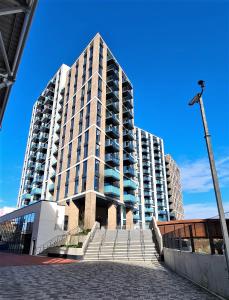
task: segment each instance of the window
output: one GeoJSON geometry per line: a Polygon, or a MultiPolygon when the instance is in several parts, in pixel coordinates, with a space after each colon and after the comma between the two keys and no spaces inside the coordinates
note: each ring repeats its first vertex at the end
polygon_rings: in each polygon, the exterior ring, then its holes
{"type": "Polygon", "coordinates": [[[78,143],[77,147],[80,148],[81,146],[82,136],[79,136],[78,139],[78,143]]]}
{"type": "Polygon", "coordinates": [[[65,124],[67,120],[68,104],[68,102],[65,107],[64,121],[65,124]]]}
{"type": "Polygon", "coordinates": [[[90,123],[90,117],[88,115],[86,118],[86,124],[85,129],[89,127],[90,123]]]}
{"type": "Polygon", "coordinates": [[[83,143],[87,144],[89,139],[89,131],[88,129],[85,133],[85,142],[83,143]]]}
{"type": "Polygon", "coordinates": [[[57,192],[56,197],[56,201],[59,201],[60,185],[61,185],[61,173],[58,177],[57,186],[57,192]]]}
{"type": "Polygon", "coordinates": [[[96,123],[98,127],[101,127],[101,116],[99,115],[97,115],[97,123],[96,123]]]}
{"type": "Polygon", "coordinates": [[[100,143],[100,139],[101,131],[97,129],[96,130],[96,143],[99,144],[100,143]]]}
{"type": "Polygon", "coordinates": [[[86,189],[86,177],[83,177],[82,180],[82,191],[83,193],[86,189]]]}
{"type": "Polygon", "coordinates": [[[64,149],[61,149],[60,161],[59,168],[59,172],[62,172],[62,167],[63,159],[63,155],[64,149]]]}
{"type": "Polygon", "coordinates": [[[79,162],[80,161],[81,149],[82,148],[78,148],[77,151],[77,157],[76,162],[79,162]]]}
{"type": "Polygon", "coordinates": [[[86,114],[87,116],[90,115],[90,103],[89,103],[86,108],[86,114]]]}
{"type": "Polygon", "coordinates": [[[101,77],[102,75],[102,73],[103,69],[101,65],[99,65],[99,73],[101,77]]]}
{"type": "Polygon", "coordinates": [[[66,173],[66,177],[65,188],[65,193],[64,197],[66,198],[68,195],[69,180],[69,177],[70,171],[69,169],[66,173]]]}
{"type": "Polygon", "coordinates": [[[100,161],[96,159],[95,160],[95,175],[99,176],[99,171],[100,161]]]}
{"type": "Polygon", "coordinates": [[[88,155],[88,144],[84,145],[84,157],[85,159],[88,155]]]}
{"type": "Polygon", "coordinates": [[[62,148],[64,146],[65,138],[66,128],[66,124],[63,128],[62,139],[62,148]]]}
{"type": "Polygon", "coordinates": [[[95,172],[94,183],[94,187],[95,191],[99,191],[99,168],[100,164],[99,160],[96,159],[95,162],[95,172]]]}
{"type": "Polygon", "coordinates": [[[98,83],[98,99],[100,99],[101,101],[102,91],[102,80],[99,76],[98,83]]]}
{"type": "Polygon", "coordinates": [[[71,167],[70,166],[71,158],[72,147],[72,143],[70,143],[69,146],[68,153],[68,157],[67,168],[71,167]]]}
{"type": "Polygon", "coordinates": [[[73,137],[74,123],[74,119],[71,119],[71,123],[70,132],[70,136],[69,141],[71,141],[73,137]]]}
{"type": "Polygon", "coordinates": [[[66,214],[64,217],[64,231],[67,231],[68,229],[68,217],[66,214]]]}
{"type": "Polygon", "coordinates": [[[100,102],[97,102],[97,114],[101,116],[101,107],[102,107],[100,102]]]}
{"type": "Polygon", "coordinates": [[[82,133],[82,121],[80,121],[79,126],[79,134],[82,133]]]}
{"type": "Polygon", "coordinates": [[[78,193],[79,183],[79,177],[77,177],[75,178],[75,182],[74,193],[77,194],[78,193]]]}
{"type": "Polygon", "coordinates": [[[81,91],[81,109],[83,107],[84,103],[85,87],[83,87],[81,91]]]}
{"type": "Polygon", "coordinates": [[[85,177],[87,176],[87,161],[84,161],[83,164],[83,172],[82,176],[85,177]]]}
{"type": "Polygon", "coordinates": [[[100,145],[96,144],[96,154],[95,154],[98,158],[100,155],[100,145]]]}

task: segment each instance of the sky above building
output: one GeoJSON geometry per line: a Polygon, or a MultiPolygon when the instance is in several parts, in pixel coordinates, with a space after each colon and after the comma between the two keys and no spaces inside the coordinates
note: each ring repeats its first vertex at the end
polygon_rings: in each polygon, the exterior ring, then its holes
{"type": "Polygon", "coordinates": [[[194,218],[215,216],[217,212],[199,109],[198,105],[190,107],[186,103],[200,90],[196,82],[200,79],[206,80],[206,90],[204,94],[204,100],[216,161],[225,209],[229,211],[229,92],[229,2],[220,0],[214,1],[130,1],[126,0],[114,1],[99,0],[89,1],[74,1],[40,0],[37,8],[18,72],[17,80],[13,87],[5,114],[0,135],[0,212],[16,206],[28,132],[33,104],[48,82],[62,63],[71,66],[95,34],[99,32],[124,70],[134,86],[135,119],[136,125],[164,139],[166,153],[170,153],[181,168],[184,204],[186,218],[194,218]]]}

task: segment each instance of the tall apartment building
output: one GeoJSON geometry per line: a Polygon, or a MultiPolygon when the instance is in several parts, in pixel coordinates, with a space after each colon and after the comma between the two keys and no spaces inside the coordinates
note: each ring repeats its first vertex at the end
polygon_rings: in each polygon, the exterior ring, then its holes
{"type": "Polygon", "coordinates": [[[64,66],[57,73],[34,105],[19,196],[18,206],[26,205],[40,199],[53,200],[65,206],[65,225],[70,229],[82,224],[87,228],[91,228],[96,220],[110,228],[114,228],[118,225],[125,225],[130,228],[133,223],[133,212],[134,206],[137,201],[136,194],[135,168],[136,160],[134,156],[134,132],[133,89],[131,83],[99,34],[98,33],[71,67],[64,66]]]}
{"type": "Polygon", "coordinates": [[[170,156],[172,155],[166,155],[165,157],[166,169],[167,180],[168,194],[169,205],[170,217],[171,220],[180,220],[184,219],[184,212],[183,207],[182,194],[180,180],[180,171],[176,163],[172,157],[170,156]]]}
{"type": "Polygon", "coordinates": [[[20,207],[36,201],[42,199],[54,200],[53,197],[54,186],[58,148],[60,130],[61,112],[61,91],[65,84],[66,72],[70,68],[63,64],[58,71],[48,83],[44,90],[38,98],[33,107],[32,115],[29,132],[23,168],[20,186],[17,206],[20,207]]]}
{"type": "Polygon", "coordinates": [[[138,164],[137,162],[138,184],[139,182],[138,191],[138,209],[134,215],[134,222],[144,228],[149,226],[152,216],[155,216],[158,221],[166,221],[170,220],[169,213],[168,196],[165,165],[164,144],[162,139],[148,132],[137,127],[135,127],[135,132],[137,148],[137,156],[138,164]]]}

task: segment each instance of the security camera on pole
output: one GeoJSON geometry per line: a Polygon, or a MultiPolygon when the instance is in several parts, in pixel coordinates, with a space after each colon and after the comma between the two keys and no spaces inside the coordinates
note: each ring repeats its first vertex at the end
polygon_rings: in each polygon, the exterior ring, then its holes
{"type": "Polygon", "coordinates": [[[228,272],[229,274],[229,239],[226,221],[223,208],[222,201],[217,174],[215,164],[212,147],[209,133],[208,128],[205,112],[203,102],[202,95],[205,88],[205,83],[203,80],[199,80],[198,83],[199,84],[201,88],[201,92],[196,95],[189,103],[189,105],[194,105],[195,103],[199,103],[200,107],[203,125],[204,126],[205,136],[208,154],[210,166],[212,177],[214,188],[216,199],[218,210],[221,226],[222,233],[225,246],[225,255],[227,266],[228,272]]]}

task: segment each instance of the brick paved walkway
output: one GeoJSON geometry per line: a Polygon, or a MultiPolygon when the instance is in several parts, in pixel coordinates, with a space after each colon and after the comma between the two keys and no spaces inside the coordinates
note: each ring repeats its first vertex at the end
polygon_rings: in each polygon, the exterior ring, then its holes
{"type": "Polygon", "coordinates": [[[92,300],[99,299],[105,300],[116,299],[122,300],[127,299],[131,300],[136,299],[181,300],[194,300],[217,299],[184,279],[166,269],[162,266],[153,266],[149,263],[140,263],[136,264],[130,263],[96,262],[80,262],[75,264],[59,265],[46,265],[6,267],[0,268],[0,300],[12,300],[68,299],[92,300]]]}
{"type": "Polygon", "coordinates": [[[5,266],[14,266],[31,265],[50,264],[64,264],[76,262],[75,260],[58,258],[43,257],[39,256],[21,255],[14,254],[8,253],[0,253],[0,267],[5,266]]]}

